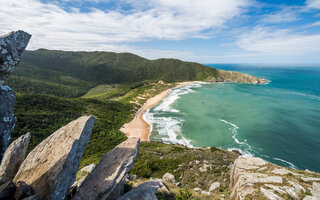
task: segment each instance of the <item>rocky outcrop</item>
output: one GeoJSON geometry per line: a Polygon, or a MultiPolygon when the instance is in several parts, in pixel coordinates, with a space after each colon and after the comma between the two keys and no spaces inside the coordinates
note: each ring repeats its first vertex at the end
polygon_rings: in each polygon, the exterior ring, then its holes
{"type": "Polygon", "coordinates": [[[6,86],[0,86],[0,163],[4,154],[10,139],[11,132],[13,131],[16,121],[17,121],[15,115],[14,117],[13,111],[15,104],[16,100],[15,93],[10,87],[6,86]]]}
{"type": "Polygon", "coordinates": [[[263,84],[269,82],[265,79],[260,79],[254,76],[247,74],[239,72],[233,71],[218,70],[220,79],[213,81],[231,82],[248,83],[259,84],[263,84]]]}
{"type": "Polygon", "coordinates": [[[13,113],[13,109],[16,101],[14,92],[11,88],[7,86],[3,86],[4,81],[7,76],[12,72],[21,59],[21,55],[25,49],[31,37],[28,33],[21,31],[12,32],[4,36],[0,36],[0,162],[8,144],[9,144],[10,136],[16,122],[16,119],[13,113]]]}
{"type": "Polygon", "coordinates": [[[88,175],[89,174],[91,173],[96,166],[95,164],[92,164],[88,165],[82,168],[82,169],[78,171],[77,176],[77,180],[73,183],[72,187],[76,187],[78,188],[80,187],[82,183],[88,175]]]}
{"type": "Polygon", "coordinates": [[[27,157],[21,165],[17,174],[14,179],[15,182],[19,181],[23,181],[32,187],[39,196],[40,199],[64,199],[65,196],[68,190],[74,181],[76,176],[82,155],[89,140],[94,122],[94,116],[83,116],[71,122],[67,125],[61,128],[40,143],[34,150],[29,153],[27,157]]]}
{"type": "Polygon", "coordinates": [[[0,86],[3,83],[5,78],[14,70],[15,66],[19,63],[21,59],[21,55],[24,51],[27,46],[29,41],[31,37],[31,35],[23,31],[17,31],[15,32],[11,32],[8,34],[0,37],[0,67],[1,65],[0,74],[0,86]]]}
{"type": "Polygon", "coordinates": [[[155,193],[156,193],[160,186],[160,183],[155,181],[151,181],[142,184],[135,188],[131,190],[116,200],[158,200],[158,199],[155,193]]]}
{"type": "Polygon", "coordinates": [[[77,192],[73,198],[75,200],[89,199],[91,200],[98,199],[104,200],[106,199],[111,200],[116,199],[122,195],[124,184],[124,179],[136,160],[140,144],[140,138],[130,138],[117,146],[105,155],[103,157],[95,168],[87,177],[83,182],[77,192]]]}
{"type": "Polygon", "coordinates": [[[0,174],[3,174],[8,178],[12,180],[18,171],[19,168],[25,158],[29,142],[31,137],[31,136],[30,132],[26,134],[21,136],[13,142],[10,145],[7,149],[4,155],[0,168],[0,174]]]}
{"type": "Polygon", "coordinates": [[[17,188],[15,184],[11,181],[7,181],[7,182],[1,185],[0,188],[0,200],[2,200],[13,199],[16,189],[17,188]]]}
{"type": "Polygon", "coordinates": [[[298,200],[305,196],[311,192],[312,196],[305,197],[311,199],[317,197],[315,193],[312,192],[317,190],[316,189],[317,182],[304,181],[302,178],[306,180],[317,180],[320,176],[320,174],[304,171],[285,168],[267,162],[261,159],[247,156],[241,156],[236,159],[230,170],[230,187],[232,190],[231,199],[255,199],[262,196],[268,199],[278,200],[285,199],[293,199],[298,200]]]}
{"type": "Polygon", "coordinates": [[[20,181],[16,183],[16,186],[17,188],[14,194],[14,199],[18,200],[26,198],[31,196],[34,195],[33,189],[28,185],[24,182],[22,181],[20,181]]]}

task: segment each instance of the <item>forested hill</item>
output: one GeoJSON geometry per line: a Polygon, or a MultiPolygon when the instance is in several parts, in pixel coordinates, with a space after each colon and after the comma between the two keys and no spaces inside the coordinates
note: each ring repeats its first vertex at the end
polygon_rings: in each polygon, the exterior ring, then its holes
{"type": "Polygon", "coordinates": [[[84,94],[91,88],[97,85],[106,84],[125,83],[130,84],[145,81],[155,81],[162,80],[166,82],[191,81],[194,80],[215,80],[224,81],[225,73],[211,67],[192,62],[185,62],[175,59],[165,59],[149,60],[130,53],[94,52],[79,52],[61,51],[40,49],[35,51],[26,51],[23,55],[22,61],[7,81],[17,92],[26,93],[35,93],[50,94],[58,96],[71,97],[76,97],[84,94]]]}

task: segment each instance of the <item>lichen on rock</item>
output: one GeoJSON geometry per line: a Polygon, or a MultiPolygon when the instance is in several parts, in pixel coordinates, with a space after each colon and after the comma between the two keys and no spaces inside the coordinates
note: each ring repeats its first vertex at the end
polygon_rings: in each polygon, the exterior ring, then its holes
{"type": "Polygon", "coordinates": [[[31,37],[31,35],[23,31],[18,30],[20,31],[12,32],[8,34],[0,37],[0,85],[3,85],[4,81],[5,78],[14,70],[16,65],[20,62],[22,53],[25,49],[26,48],[31,37]]]}
{"type": "Polygon", "coordinates": [[[16,118],[13,113],[13,110],[16,100],[14,91],[8,86],[3,86],[4,81],[7,76],[14,70],[16,65],[20,62],[22,53],[26,48],[31,37],[31,35],[23,31],[16,31],[0,37],[0,162],[9,142],[11,133],[14,127],[16,122],[16,118]]]}

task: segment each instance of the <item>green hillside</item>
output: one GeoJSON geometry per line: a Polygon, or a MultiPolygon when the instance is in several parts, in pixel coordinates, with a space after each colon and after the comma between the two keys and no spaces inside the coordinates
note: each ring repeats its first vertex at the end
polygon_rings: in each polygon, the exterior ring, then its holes
{"type": "Polygon", "coordinates": [[[219,77],[219,72],[214,68],[191,62],[185,62],[174,59],[167,59],[149,60],[130,53],[94,52],[77,52],[57,51],[40,49],[35,51],[26,51],[23,55],[22,61],[11,76],[7,79],[7,84],[11,86],[19,93],[26,93],[49,94],[64,97],[76,97],[84,95],[89,89],[98,85],[123,83],[132,84],[147,81],[156,81],[161,80],[169,82],[216,79],[219,77]]]}
{"type": "MultiPolygon", "coordinates": [[[[131,120],[135,112],[151,97],[167,89],[175,86],[176,82],[198,80],[252,82],[258,79],[252,76],[234,72],[223,71],[196,63],[182,61],[174,59],[166,59],[150,60],[128,53],[92,52],[74,52],[41,50],[27,51],[23,54],[23,59],[14,72],[6,81],[6,85],[10,86],[16,91],[17,100],[14,112],[18,120],[15,128],[12,134],[11,141],[30,131],[32,135],[29,151],[56,130],[82,115],[95,115],[96,119],[90,140],[82,159],[81,166],[93,163],[98,163],[102,156],[115,146],[127,138],[119,129],[122,125],[131,120]],[[165,82],[158,83],[159,79],[165,82]]],[[[145,151],[142,146],[141,151],[145,151]]]]}

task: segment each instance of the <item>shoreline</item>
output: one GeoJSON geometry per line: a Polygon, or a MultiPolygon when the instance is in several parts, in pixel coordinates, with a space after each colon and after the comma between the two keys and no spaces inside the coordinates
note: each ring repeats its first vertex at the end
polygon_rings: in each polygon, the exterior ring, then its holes
{"type": "Polygon", "coordinates": [[[128,138],[133,137],[138,137],[143,141],[149,141],[150,130],[151,128],[149,124],[143,119],[143,114],[153,107],[157,105],[163,99],[168,96],[173,89],[180,88],[186,85],[201,82],[199,81],[192,81],[188,82],[180,82],[175,86],[160,93],[155,96],[148,99],[136,113],[134,118],[129,122],[123,125],[120,129],[120,131],[124,133],[128,138]]]}

